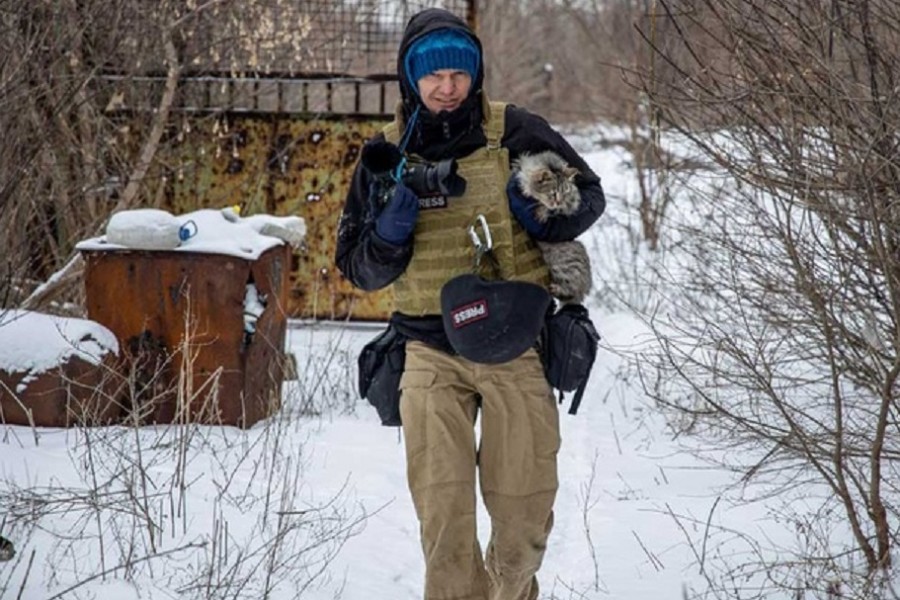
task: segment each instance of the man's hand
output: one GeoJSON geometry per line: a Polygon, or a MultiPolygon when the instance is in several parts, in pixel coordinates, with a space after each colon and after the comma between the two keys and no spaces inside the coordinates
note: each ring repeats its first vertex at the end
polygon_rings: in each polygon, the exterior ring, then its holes
{"type": "Polygon", "coordinates": [[[376,220],[375,225],[376,234],[385,241],[397,245],[405,244],[411,237],[418,217],[419,207],[419,201],[414,193],[402,184],[398,183],[391,198],[386,204],[376,220]]]}
{"type": "Polygon", "coordinates": [[[520,190],[514,176],[509,181],[507,187],[507,193],[510,209],[516,219],[522,226],[529,235],[537,239],[541,239],[546,230],[546,224],[538,221],[535,216],[538,203],[536,200],[523,194],[520,190]]]}

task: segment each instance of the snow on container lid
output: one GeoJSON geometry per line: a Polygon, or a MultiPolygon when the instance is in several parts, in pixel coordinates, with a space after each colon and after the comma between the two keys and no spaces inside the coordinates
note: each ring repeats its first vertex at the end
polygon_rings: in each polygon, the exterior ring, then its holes
{"type": "Polygon", "coordinates": [[[279,217],[270,215],[255,215],[242,219],[235,210],[228,208],[222,210],[204,209],[176,216],[154,209],[138,209],[117,213],[110,221],[113,231],[108,226],[106,235],[82,241],[75,248],[81,251],[152,250],[161,250],[228,255],[255,261],[268,249],[287,243],[296,246],[302,243],[306,232],[305,222],[298,216],[279,217]]]}

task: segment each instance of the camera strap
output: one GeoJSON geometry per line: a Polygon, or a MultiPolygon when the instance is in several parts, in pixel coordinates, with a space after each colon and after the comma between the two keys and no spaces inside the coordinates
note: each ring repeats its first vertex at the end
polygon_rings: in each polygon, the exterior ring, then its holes
{"type": "Polygon", "coordinates": [[[400,183],[407,161],[405,151],[416,123],[421,107],[420,103],[411,115],[410,119],[405,128],[400,143],[398,147],[402,157],[400,161],[397,165],[392,175],[395,182],[400,183]]]}

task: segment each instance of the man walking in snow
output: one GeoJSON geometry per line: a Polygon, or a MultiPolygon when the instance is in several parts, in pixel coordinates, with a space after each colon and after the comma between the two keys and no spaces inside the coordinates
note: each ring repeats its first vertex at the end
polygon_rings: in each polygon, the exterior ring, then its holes
{"type": "Polygon", "coordinates": [[[427,9],[410,18],[397,56],[401,101],[395,119],[370,145],[391,142],[409,158],[435,163],[453,158],[467,184],[461,196],[419,198],[399,176],[382,207],[377,199],[383,180],[359,164],[356,169],[339,226],[336,261],[343,274],[357,287],[371,291],[394,283],[396,309],[390,324],[408,339],[400,405],[407,460],[408,481],[418,517],[426,567],[425,600],[536,600],[538,593],[537,576],[553,521],[552,509],[557,489],[557,454],[560,442],[557,406],[534,347],[504,363],[480,363],[459,356],[451,345],[441,317],[441,289],[447,281],[472,270],[474,251],[468,228],[479,215],[490,226],[498,269],[510,279],[547,287],[549,274],[534,240],[561,241],[574,239],[599,218],[606,204],[598,178],[572,148],[545,120],[519,107],[488,101],[482,88],[484,71],[481,42],[462,20],[443,9],[427,9]],[[538,223],[534,217],[535,202],[510,185],[510,159],[550,149],[579,171],[576,182],[582,201],[575,214],[538,223]],[[476,533],[476,474],[491,521],[490,542],[483,556],[476,533]],[[476,440],[475,421],[480,412],[481,438],[476,440]]]}

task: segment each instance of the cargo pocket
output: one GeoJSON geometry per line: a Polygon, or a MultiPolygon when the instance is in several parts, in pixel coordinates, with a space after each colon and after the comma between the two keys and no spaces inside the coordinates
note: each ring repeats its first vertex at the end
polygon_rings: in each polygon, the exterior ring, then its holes
{"type": "Polygon", "coordinates": [[[410,369],[405,371],[400,380],[400,387],[401,391],[408,389],[414,389],[419,388],[426,389],[432,387],[436,378],[437,374],[432,371],[410,369]]]}
{"type": "Polygon", "coordinates": [[[409,459],[418,454],[425,448],[427,442],[426,427],[426,411],[429,403],[428,398],[433,392],[437,373],[425,370],[407,369],[403,374],[400,380],[400,412],[403,428],[407,457],[409,459]]]}

